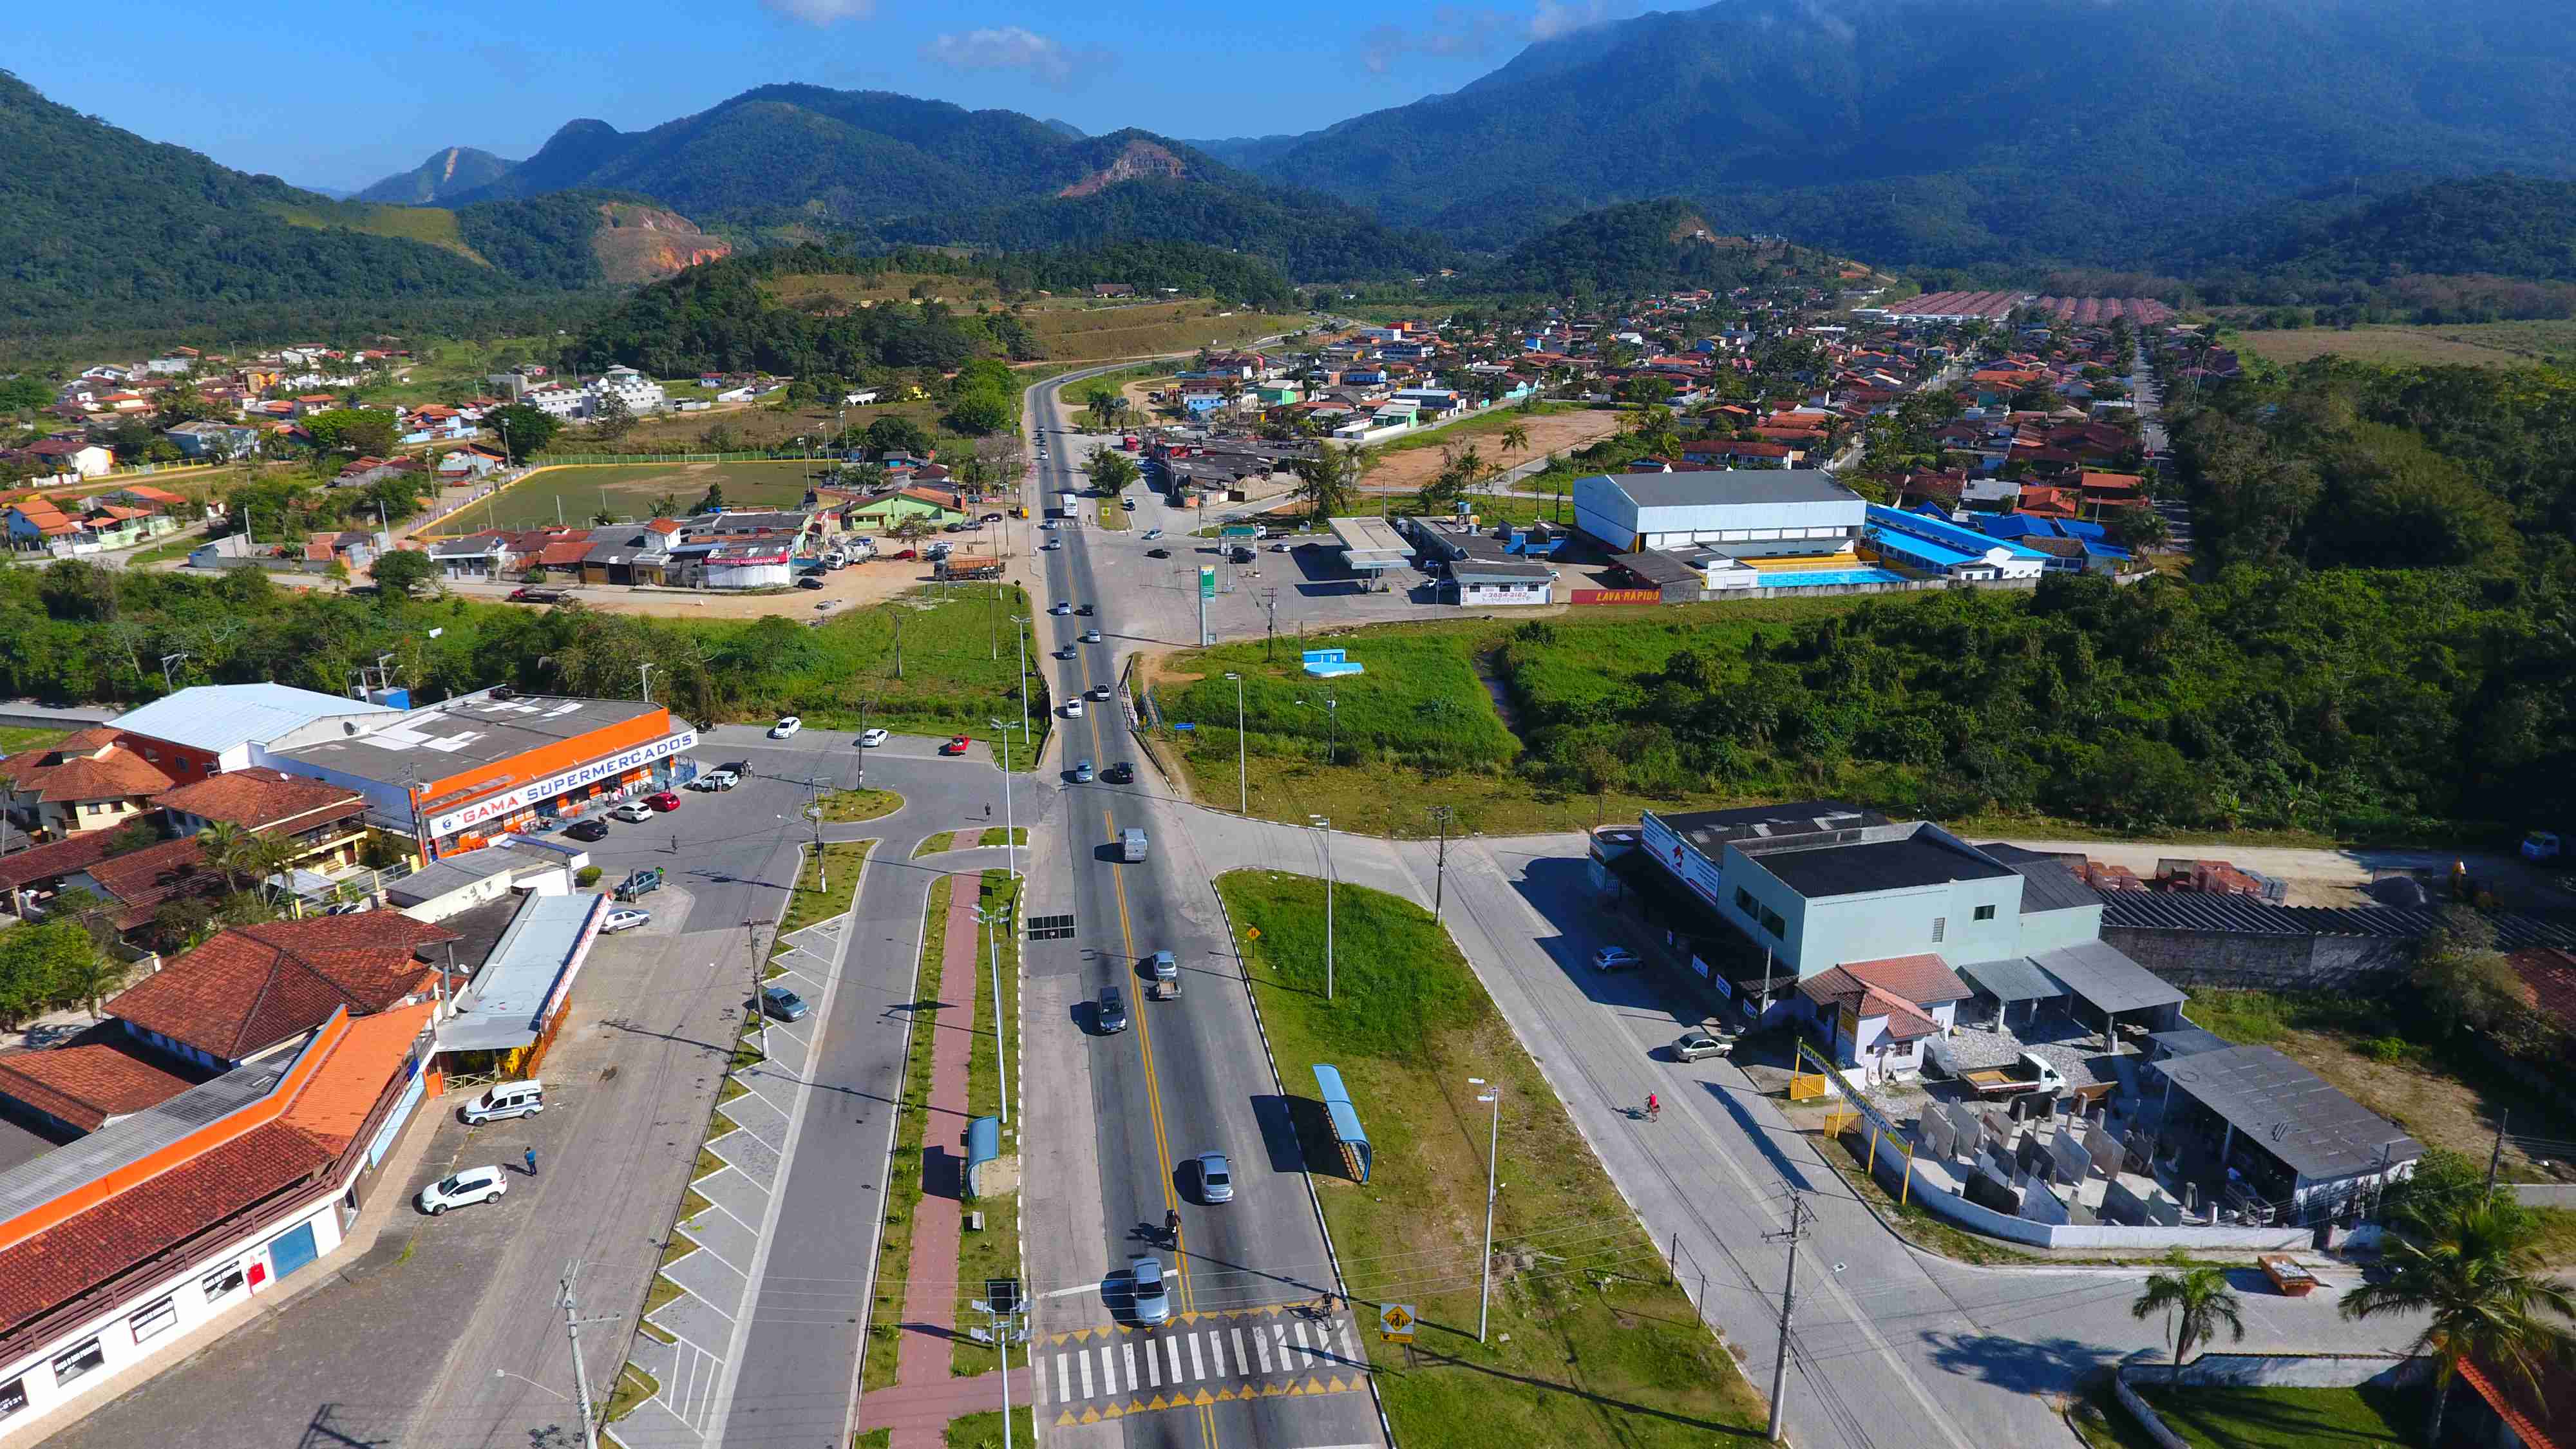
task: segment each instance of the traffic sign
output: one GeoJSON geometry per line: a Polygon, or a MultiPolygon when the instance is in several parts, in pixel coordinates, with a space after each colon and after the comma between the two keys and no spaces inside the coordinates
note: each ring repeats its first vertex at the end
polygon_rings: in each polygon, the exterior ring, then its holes
{"type": "Polygon", "coordinates": [[[1204,566],[1200,568],[1199,590],[1202,600],[1215,597],[1215,571],[1213,566],[1204,566]]]}
{"type": "Polygon", "coordinates": [[[1247,940],[1258,940],[1262,934],[1258,927],[1246,927],[1246,936],[1247,940]]]}
{"type": "Polygon", "coordinates": [[[1418,1318],[1412,1305],[1389,1303],[1382,1306],[1379,1317],[1382,1341],[1392,1343],[1412,1343],[1418,1318]]]}

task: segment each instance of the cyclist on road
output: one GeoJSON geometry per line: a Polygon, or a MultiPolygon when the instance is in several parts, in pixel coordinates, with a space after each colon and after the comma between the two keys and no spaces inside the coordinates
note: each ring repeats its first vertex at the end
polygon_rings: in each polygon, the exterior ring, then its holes
{"type": "Polygon", "coordinates": [[[1176,1209],[1167,1210],[1165,1229],[1167,1237],[1176,1248],[1181,1227],[1181,1216],[1176,1209]]]}
{"type": "Polygon", "coordinates": [[[1660,1103],[1657,1094],[1650,1093],[1646,1100],[1646,1110],[1650,1121],[1659,1119],[1660,1103]]]}

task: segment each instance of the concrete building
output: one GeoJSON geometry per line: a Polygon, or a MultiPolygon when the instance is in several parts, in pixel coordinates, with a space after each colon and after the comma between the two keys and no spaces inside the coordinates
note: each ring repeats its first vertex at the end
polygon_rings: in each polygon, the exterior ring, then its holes
{"type": "Polygon", "coordinates": [[[394,1183],[377,1172],[394,1142],[434,1087],[425,1075],[429,1004],[359,1020],[337,1010],[288,1050],[121,1117],[0,1175],[0,1443],[46,1428],[48,1415],[79,1400],[111,1397],[178,1359],[198,1328],[248,1324],[278,1284],[330,1257],[363,1200],[394,1183]]]}
{"type": "Polygon", "coordinates": [[[552,826],[646,789],[663,789],[688,777],[679,759],[697,744],[697,732],[660,704],[524,695],[496,688],[392,715],[321,720],[273,740],[260,751],[260,761],[284,772],[347,786],[367,799],[371,818],[387,829],[411,835],[432,858],[479,847],[508,832],[552,826]]]}
{"type": "Polygon", "coordinates": [[[397,713],[388,705],[266,682],[230,685],[192,686],[118,716],[108,726],[126,746],[182,784],[252,765],[257,747],[318,720],[397,713]]]}
{"type": "Polygon", "coordinates": [[[1868,514],[1865,501],[1824,472],[1811,470],[1733,469],[1696,472],[1600,475],[1579,479],[1573,484],[1577,526],[1617,554],[1706,544],[1745,558],[1847,553],[1859,539],[1868,514]]]}
{"type": "Polygon", "coordinates": [[[2014,541],[1987,537],[1979,531],[1920,513],[1877,505],[1866,505],[1866,546],[1885,560],[1919,572],[1961,581],[2037,580],[2050,563],[2047,555],[2014,541]]]}

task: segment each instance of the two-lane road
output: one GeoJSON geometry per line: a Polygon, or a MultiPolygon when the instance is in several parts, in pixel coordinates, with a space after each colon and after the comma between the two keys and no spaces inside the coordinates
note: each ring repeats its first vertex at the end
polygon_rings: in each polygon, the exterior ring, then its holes
{"type": "MultiPolygon", "coordinates": [[[[1083,718],[1059,720],[1048,780],[1063,788],[1060,861],[1036,861],[1040,874],[1065,873],[1055,892],[1076,918],[1072,939],[1029,946],[1029,975],[1055,978],[1053,991],[1032,994],[1074,1007],[1051,1019],[1030,1015],[1029,1134],[1085,1134],[1091,1151],[1062,1153],[1077,1181],[1031,1180],[1030,1194],[1096,1193],[1098,1229],[1089,1241],[1032,1233],[1027,1256],[1039,1306],[1030,1362],[1045,1391],[1038,1410],[1052,1437],[1071,1444],[1309,1449],[1383,1443],[1373,1399],[1349,1365],[1365,1358],[1350,1319],[1314,1324],[1274,1311],[1334,1286],[1323,1237],[1292,1145],[1264,1135],[1279,1092],[1205,874],[1146,788],[1070,782],[1072,761],[1137,761],[1119,701],[1086,701],[1083,718]],[[1176,1277],[1173,1322],[1165,1329],[1072,1338],[1076,1331],[1133,1323],[1124,1283],[1130,1259],[1156,1255],[1176,1277]],[[1219,1206],[1201,1203],[1192,1158],[1221,1150],[1235,1168],[1235,1199],[1219,1206]],[[1140,963],[1158,949],[1175,952],[1183,981],[1177,1001],[1149,1002],[1140,963]],[[1125,994],[1132,1028],[1103,1036],[1087,1003],[1113,983],[1125,994]],[[1118,838],[1127,827],[1148,831],[1147,860],[1122,862],[1118,838]],[[1044,1091],[1051,1074],[1084,1076],[1088,1094],[1044,1091]],[[1171,1211],[1183,1218],[1177,1251],[1155,1241],[1171,1211]],[[1065,1121],[1064,1104],[1087,1099],[1087,1121],[1065,1121]]],[[[1115,682],[1128,633],[1129,596],[1155,564],[1138,534],[1101,532],[1071,521],[1054,532],[1062,547],[1041,553],[1046,599],[1093,607],[1092,615],[1037,615],[1057,706],[1115,682]]],[[[1061,432],[1066,416],[1057,396],[1070,377],[1030,390],[1029,417],[1050,444],[1034,490],[1042,500],[1084,484],[1061,432]]]]}

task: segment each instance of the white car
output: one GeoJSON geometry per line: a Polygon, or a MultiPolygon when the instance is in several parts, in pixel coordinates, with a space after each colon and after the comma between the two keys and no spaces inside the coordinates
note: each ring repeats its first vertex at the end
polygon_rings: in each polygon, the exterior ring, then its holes
{"type": "Polygon", "coordinates": [[[616,933],[648,925],[652,919],[651,912],[639,909],[619,909],[608,914],[601,927],[604,933],[616,933]]]}
{"type": "Polygon", "coordinates": [[[883,728],[869,728],[858,737],[858,745],[864,748],[871,748],[883,745],[890,739],[890,732],[883,728]]]}
{"type": "Polygon", "coordinates": [[[641,801],[628,801],[618,805],[608,812],[612,818],[629,823],[639,823],[651,819],[654,812],[641,801]]]}
{"type": "Polygon", "coordinates": [[[785,739],[796,735],[802,728],[801,717],[791,715],[779,718],[767,734],[772,739],[785,739]]]}
{"type": "Polygon", "coordinates": [[[1062,546],[1061,540],[1049,539],[1041,545],[1041,551],[1053,551],[1060,550],[1062,546]]]}
{"type": "Polygon", "coordinates": [[[1636,952],[1616,945],[1603,947],[1594,953],[1591,963],[1596,970],[1606,972],[1633,969],[1641,964],[1636,952]]]}
{"type": "Polygon", "coordinates": [[[416,1198],[420,1210],[429,1215],[436,1216],[451,1208],[478,1204],[498,1199],[506,1194],[508,1186],[503,1169],[496,1164],[459,1171],[422,1189],[416,1198]]]}
{"type": "Polygon", "coordinates": [[[1066,701],[1063,710],[1064,717],[1070,719],[1083,717],[1083,706],[1080,699],[1066,701]]]}
{"type": "Polygon", "coordinates": [[[732,771],[718,769],[702,774],[688,781],[686,788],[703,792],[719,792],[735,788],[740,782],[740,776],[732,771]]]}
{"type": "Polygon", "coordinates": [[[1159,526],[1145,531],[1142,536],[1144,540],[1149,541],[1160,539],[1164,532],[1159,526]]]}

